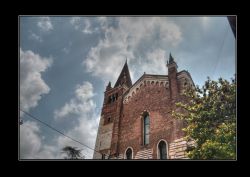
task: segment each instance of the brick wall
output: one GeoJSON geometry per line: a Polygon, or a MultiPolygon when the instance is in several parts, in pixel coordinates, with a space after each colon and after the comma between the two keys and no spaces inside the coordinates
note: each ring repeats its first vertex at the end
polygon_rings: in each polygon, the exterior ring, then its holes
{"type": "Polygon", "coordinates": [[[181,138],[184,134],[180,131],[182,123],[171,116],[172,107],[173,107],[170,97],[170,92],[169,87],[163,84],[157,84],[157,80],[153,82],[143,82],[143,84],[124,105],[122,114],[121,118],[119,140],[119,153],[124,154],[127,147],[130,146],[132,147],[134,152],[134,156],[138,154],[138,152],[147,152],[147,150],[152,149],[152,154],[148,157],[153,158],[157,158],[157,149],[156,147],[159,140],[163,139],[170,143],[176,139],[181,138]],[[143,125],[142,121],[143,117],[142,115],[144,111],[148,111],[150,118],[150,131],[149,144],[145,146],[143,144],[143,125]]]}
{"type": "MultiPolygon", "coordinates": [[[[183,126],[183,121],[174,119],[171,115],[172,110],[176,109],[175,103],[183,98],[177,95],[185,88],[185,83],[193,85],[192,78],[184,71],[176,74],[175,76],[153,75],[144,75],[128,90],[124,89],[120,87],[112,89],[105,93],[105,98],[96,143],[96,149],[100,149],[101,152],[109,154],[111,152],[113,158],[120,159],[124,158],[125,150],[130,146],[133,150],[133,158],[138,159],[157,159],[158,144],[160,140],[164,140],[167,142],[168,150],[168,158],[172,159],[185,158],[185,151],[187,143],[183,139],[184,134],[182,130],[183,126]],[[143,116],[144,112],[148,112],[150,119],[150,129],[149,144],[143,146],[143,116]],[[107,96],[117,92],[118,92],[119,96],[115,103],[106,104],[107,96]],[[109,117],[111,117],[111,122],[106,124],[104,122],[109,117]],[[174,78],[178,80],[170,82],[170,79],[174,80],[174,78]],[[174,94],[171,89],[175,89],[174,94]],[[170,97],[175,95],[175,98],[170,97]]],[[[94,158],[100,158],[100,155],[94,155],[94,158]]]]}

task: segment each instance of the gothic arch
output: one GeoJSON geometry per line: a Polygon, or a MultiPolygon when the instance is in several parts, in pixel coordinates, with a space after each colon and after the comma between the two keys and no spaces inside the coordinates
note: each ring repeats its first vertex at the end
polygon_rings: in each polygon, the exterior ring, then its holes
{"type": "Polygon", "coordinates": [[[150,112],[147,110],[145,110],[140,113],[142,114],[140,114],[142,119],[143,119],[145,115],[149,115],[150,117],[150,112]]]}
{"type": "Polygon", "coordinates": [[[144,146],[149,144],[150,136],[150,115],[149,111],[145,110],[141,113],[141,141],[142,139],[141,144],[144,146]]]}

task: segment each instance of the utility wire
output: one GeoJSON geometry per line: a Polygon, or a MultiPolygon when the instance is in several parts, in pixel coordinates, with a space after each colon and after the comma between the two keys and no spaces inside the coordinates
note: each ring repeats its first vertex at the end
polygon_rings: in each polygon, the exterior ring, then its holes
{"type": "MultiPolygon", "coordinates": [[[[92,158],[88,155],[82,152],[81,152],[84,156],[85,157],[90,157],[90,159],[92,158]]],[[[26,124],[25,123],[25,127],[30,127],[28,128],[32,129],[34,128],[30,126],[26,124]]],[[[36,159],[40,159],[37,157],[35,157],[31,155],[30,156],[36,159]]],[[[80,149],[81,151],[85,149],[80,149]]],[[[22,124],[21,123],[21,125],[22,125],[22,124]]],[[[61,153],[62,153],[62,152],[61,151],[61,153]]]]}
{"type": "Polygon", "coordinates": [[[30,117],[36,120],[50,128],[55,131],[59,133],[60,134],[61,134],[66,137],[84,146],[92,150],[101,154],[103,153],[101,153],[98,151],[97,151],[94,149],[88,146],[73,138],[72,138],[69,136],[65,134],[53,127],[37,118],[30,114],[25,111],[24,112],[21,108],[20,111],[21,111],[30,117]]]}
{"type": "MultiPolygon", "coordinates": [[[[30,126],[26,124],[25,123],[25,127],[30,127],[28,128],[32,129],[34,128],[30,126]]],[[[86,158],[88,155],[82,152],[81,152],[86,158]]],[[[32,156],[30,157],[37,159],[40,159],[31,155],[28,156],[32,156]]],[[[85,149],[80,149],[81,151],[85,149]]],[[[22,124],[21,123],[21,125],[22,125],[22,124]]]]}
{"type": "Polygon", "coordinates": [[[222,42],[219,48],[217,59],[216,66],[215,65],[213,73],[213,77],[214,79],[215,72],[218,66],[218,65],[222,51],[224,46],[225,40],[229,30],[229,28],[226,28],[224,34],[223,39],[222,37],[222,42]]]}

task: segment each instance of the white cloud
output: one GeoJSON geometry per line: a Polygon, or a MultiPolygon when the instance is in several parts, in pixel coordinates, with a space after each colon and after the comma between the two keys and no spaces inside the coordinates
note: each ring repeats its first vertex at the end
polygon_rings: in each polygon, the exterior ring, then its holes
{"type": "Polygon", "coordinates": [[[77,31],[80,27],[80,23],[81,19],[80,17],[72,17],[70,21],[70,22],[74,27],[77,31]]]}
{"type": "MultiPolygon", "coordinates": [[[[77,140],[81,142],[91,148],[94,148],[98,126],[98,121],[99,119],[93,115],[90,117],[85,113],[81,113],[83,114],[78,117],[78,125],[66,133],[68,136],[73,137],[77,140]]],[[[70,145],[68,146],[78,147],[79,149],[83,149],[82,152],[85,157],[89,159],[90,158],[92,158],[93,152],[94,151],[90,149],[63,136],[59,136],[57,139],[58,147],[64,147],[70,145]]]]}
{"type": "Polygon", "coordinates": [[[53,26],[51,22],[50,17],[40,17],[38,23],[37,21],[37,26],[43,31],[48,31],[53,30],[53,26]]]}
{"type": "MultiPolygon", "coordinates": [[[[41,95],[49,93],[50,89],[41,77],[41,72],[47,71],[45,70],[52,65],[52,58],[44,58],[36,54],[29,50],[24,52],[20,47],[20,105],[21,109],[25,111],[29,111],[29,109],[38,105],[38,101],[41,99],[41,95]]],[[[37,159],[41,158],[45,159],[50,158],[54,158],[55,147],[50,146],[43,143],[43,138],[41,138],[40,128],[35,121],[25,121],[20,127],[20,159],[37,159]]],[[[23,112],[20,112],[21,116],[23,116],[23,112]]]]}
{"type": "MultiPolygon", "coordinates": [[[[65,134],[77,140],[90,147],[94,147],[95,140],[98,127],[99,116],[95,113],[96,105],[93,100],[94,95],[92,83],[88,82],[83,82],[83,84],[76,86],[75,90],[75,94],[73,98],[67,102],[65,104],[61,109],[55,111],[54,114],[55,119],[63,121],[67,117],[71,114],[75,114],[74,118],[77,123],[68,131],[64,131],[65,134]]],[[[44,142],[44,138],[37,123],[33,121],[25,121],[20,127],[20,155],[21,159],[64,159],[65,154],[61,153],[63,147],[68,146],[66,145],[77,147],[83,149],[82,152],[85,158],[92,158],[93,151],[79,144],[64,136],[56,135],[52,141],[54,146],[49,145],[44,142]]]]}
{"type": "Polygon", "coordinates": [[[42,38],[36,34],[31,31],[30,30],[30,34],[29,38],[36,41],[41,42],[43,42],[42,38]]]}
{"type": "MultiPolygon", "coordinates": [[[[53,140],[54,145],[47,145],[43,136],[40,128],[36,122],[32,121],[25,121],[20,128],[20,159],[64,159],[65,155],[62,152],[62,148],[69,145],[77,148],[82,149],[82,155],[84,155],[86,159],[92,158],[93,150],[81,145],[78,143],[64,136],[60,135],[55,136],[53,140]]],[[[93,148],[94,146],[96,136],[98,121],[97,117],[94,117],[90,120],[83,115],[77,118],[79,122],[77,126],[73,127],[70,131],[64,133],[69,136],[74,138],[74,139],[78,140],[89,147],[93,148]]]]}
{"type": "Polygon", "coordinates": [[[52,146],[46,145],[44,144],[43,140],[40,135],[40,128],[35,121],[27,121],[21,126],[20,127],[20,158],[23,159],[44,159],[55,158],[55,156],[56,148],[52,146]]]}
{"type": "Polygon", "coordinates": [[[146,56],[145,60],[141,62],[140,70],[142,71],[146,71],[151,74],[167,74],[166,71],[166,51],[161,49],[155,49],[154,51],[150,52],[147,53],[146,56]]]}
{"type": "MultiPolygon", "coordinates": [[[[92,84],[89,82],[83,82],[83,84],[81,85],[77,85],[74,97],[68,102],[60,109],[55,111],[54,114],[55,119],[57,120],[65,118],[71,114],[77,115],[73,118],[78,122],[76,126],[71,129],[67,132],[66,133],[68,136],[73,137],[86,145],[90,147],[94,147],[95,140],[98,127],[98,117],[94,111],[95,111],[96,105],[92,99],[94,95],[93,88],[92,84]]],[[[77,147],[84,148],[83,153],[87,155],[86,158],[92,158],[93,151],[90,150],[67,138],[63,136],[59,136],[56,141],[57,141],[58,147],[63,147],[68,145],[77,147]]]]}
{"type": "Polygon", "coordinates": [[[52,58],[44,58],[37,54],[36,54],[29,50],[24,52],[21,48],[20,50],[20,106],[23,110],[28,111],[29,111],[29,109],[37,106],[38,102],[43,94],[47,94],[50,90],[49,86],[45,83],[41,76],[42,72],[46,71],[47,68],[51,66],[52,62],[52,58]]]}
{"type": "Polygon", "coordinates": [[[93,28],[91,22],[88,18],[84,17],[72,17],[70,21],[70,22],[76,30],[80,30],[85,34],[91,34],[99,29],[97,28],[93,28]]]}
{"type": "Polygon", "coordinates": [[[84,22],[84,29],[81,31],[86,34],[90,34],[93,33],[93,29],[92,29],[90,21],[87,19],[85,19],[84,22]]]}
{"type": "Polygon", "coordinates": [[[107,17],[97,17],[97,19],[99,22],[102,29],[106,29],[108,25],[107,22],[107,17]]]}
{"type": "MultiPolygon", "coordinates": [[[[125,57],[127,56],[130,65],[137,65],[143,60],[138,60],[139,56],[144,59],[148,57],[148,53],[155,51],[167,50],[176,47],[182,40],[182,34],[180,28],[176,24],[165,17],[121,17],[116,19],[118,23],[117,27],[107,25],[107,18],[100,18],[98,19],[103,30],[105,34],[105,38],[100,40],[98,44],[90,50],[88,54],[86,59],[84,59],[83,63],[86,68],[86,71],[92,73],[92,75],[102,78],[106,83],[110,80],[114,83],[118,76],[125,61],[125,57]]],[[[144,63],[149,67],[144,66],[145,72],[150,73],[152,70],[152,68],[161,68],[158,63],[154,61],[160,60],[162,65],[162,59],[157,59],[153,61],[147,59],[148,63],[144,63]]],[[[136,68],[130,67],[131,73],[138,73],[138,67],[136,68]]],[[[137,76],[132,76],[132,78],[136,78],[141,75],[135,75],[137,76]]],[[[144,72],[139,73],[141,74],[144,72]]]]}
{"type": "Polygon", "coordinates": [[[59,110],[56,110],[54,113],[55,120],[56,119],[64,118],[71,114],[81,115],[83,112],[85,113],[90,111],[94,109],[96,105],[95,104],[91,98],[94,96],[92,83],[87,82],[85,82],[81,85],[77,85],[75,92],[75,96],[59,110]]]}

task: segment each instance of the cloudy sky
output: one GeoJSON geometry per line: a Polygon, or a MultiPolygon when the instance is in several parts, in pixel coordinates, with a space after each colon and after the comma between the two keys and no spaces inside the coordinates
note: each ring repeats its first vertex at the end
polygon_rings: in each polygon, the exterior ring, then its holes
{"type": "MultiPolygon", "coordinates": [[[[208,76],[212,79],[217,79],[221,77],[228,79],[232,78],[235,73],[235,40],[226,17],[185,17],[181,16],[159,17],[114,17],[54,16],[21,16],[19,20],[20,26],[20,108],[52,126],[71,137],[94,149],[95,141],[103,99],[103,93],[109,80],[113,86],[117,79],[127,57],[130,72],[133,84],[144,72],[151,74],[167,74],[166,62],[170,52],[177,62],[179,71],[184,70],[189,71],[196,85],[202,85],[208,76]]],[[[66,156],[60,151],[66,144],[81,149],[86,158],[92,158],[93,151],[59,134],[21,112],[21,117],[24,123],[20,127],[20,159],[60,159],[66,156]]]]}

